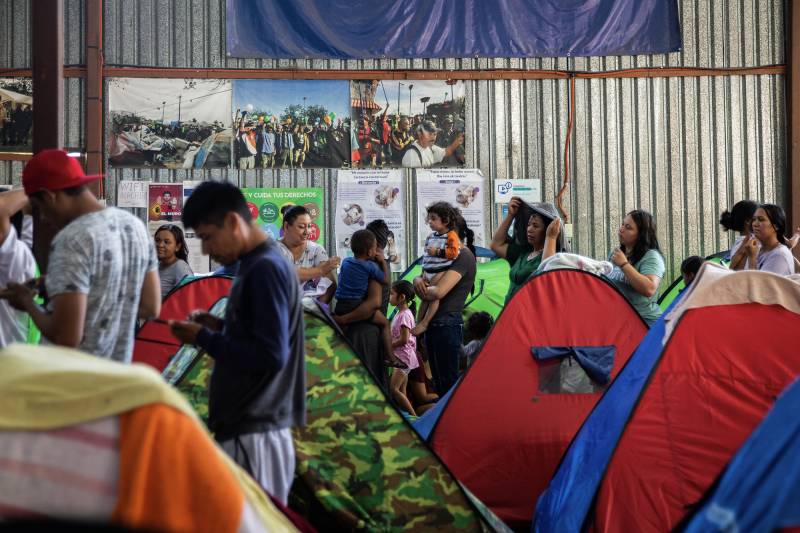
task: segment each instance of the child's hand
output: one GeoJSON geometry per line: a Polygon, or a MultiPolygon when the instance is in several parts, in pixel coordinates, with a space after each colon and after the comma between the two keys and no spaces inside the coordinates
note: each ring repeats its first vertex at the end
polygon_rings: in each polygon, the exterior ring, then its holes
{"type": "Polygon", "coordinates": [[[427,255],[434,257],[438,256],[439,249],[437,247],[433,246],[428,246],[425,251],[427,255]]]}

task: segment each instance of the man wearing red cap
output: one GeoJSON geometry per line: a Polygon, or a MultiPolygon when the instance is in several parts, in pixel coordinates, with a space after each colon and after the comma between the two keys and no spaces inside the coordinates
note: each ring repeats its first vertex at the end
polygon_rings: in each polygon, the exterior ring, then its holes
{"type": "Polygon", "coordinates": [[[10,303],[16,308],[28,312],[44,336],[52,343],[77,348],[92,354],[124,362],[131,362],[136,317],[148,318],[157,316],[160,310],[160,288],[155,251],[144,224],[137,218],[124,210],[104,207],[85,185],[101,176],[85,176],[80,163],[62,150],[44,150],[33,157],[23,170],[23,186],[34,208],[59,230],[51,245],[45,287],[50,300],[46,311],[34,303],[32,290],[18,284],[9,284],[6,292],[10,303]]]}

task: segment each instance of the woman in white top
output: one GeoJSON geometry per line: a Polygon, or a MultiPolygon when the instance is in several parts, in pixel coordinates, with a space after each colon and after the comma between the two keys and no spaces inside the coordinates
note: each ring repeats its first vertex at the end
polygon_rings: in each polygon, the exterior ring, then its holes
{"type": "Polygon", "coordinates": [[[739,234],[730,250],[730,261],[729,268],[732,270],[744,270],[747,266],[748,251],[742,245],[746,237],[750,237],[752,232],[751,225],[754,214],[758,207],[757,203],[751,200],[743,200],[736,203],[730,211],[724,211],[720,216],[719,222],[727,231],[737,231],[739,234]]]}
{"type": "Polygon", "coordinates": [[[752,223],[753,236],[745,238],[741,248],[747,249],[748,259],[748,269],[766,271],[785,276],[795,273],[795,262],[789,246],[789,241],[785,236],[786,217],[783,209],[779,206],[772,204],[762,204],[755,212],[752,223]]]}
{"type": "Polygon", "coordinates": [[[304,296],[317,297],[323,302],[328,303],[335,292],[336,286],[336,277],[332,272],[340,264],[340,258],[336,257],[329,258],[323,247],[309,239],[310,231],[318,231],[313,225],[311,215],[305,207],[297,205],[283,210],[283,236],[279,243],[281,250],[286,258],[295,265],[304,296]]]}

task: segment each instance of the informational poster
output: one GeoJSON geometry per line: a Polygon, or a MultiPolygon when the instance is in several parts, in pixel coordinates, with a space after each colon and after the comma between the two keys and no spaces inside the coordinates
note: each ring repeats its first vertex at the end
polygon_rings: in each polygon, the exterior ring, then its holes
{"type": "Polygon", "coordinates": [[[121,180],[118,185],[117,190],[117,207],[140,208],[148,207],[148,196],[149,186],[151,182],[147,181],[125,180],[121,180]]]}
{"type": "Polygon", "coordinates": [[[463,167],[465,163],[464,141],[465,121],[465,83],[461,80],[352,80],[350,86],[351,115],[353,120],[352,135],[352,168],[376,168],[393,167],[416,168],[447,167],[463,167]]]}
{"type": "Polygon", "coordinates": [[[148,222],[180,222],[182,214],[183,198],[183,184],[150,183],[148,187],[148,222]]]}
{"type": "MultiPolygon", "coordinates": [[[[202,274],[210,271],[210,260],[209,256],[202,253],[202,241],[196,237],[193,229],[184,229],[184,234],[189,254],[188,257],[188,262],[195,274],[202,274]]],[[[183,181],[183,201],[185,206],[186,201],[190,196],[194,188],[202,182],[200,181],[183,181]]]]}
{"type": "Polygon", "coordinates": [[[246,188],[241,190],[248,203],[253,219],[274,239],[280,239],[282,235],[283,217],[281,211],[285,206],[302,205],[308,210],[312,220],[308,239],[324,246],[324,193],[322,188],[246,188]]]}
{"type": "Polygon", "coordinates": [[[234,80],[233,85],[233,107],[234,167],[241,169],[261,168],[265,169],[286,168],[338,168],[349,166],[350,148],[349,83],[345,80],[234,80]]]}
{"type": "Polygon", "coordinates": [[[528,203],[541,202],[541,179],[494,179],[494,194],[495,203],[500,204],[506,204],[510,201],[512,197],[519,197],[524,201],[528,203]]]}
{"type": "Polygon", "coordinates": [[[425,240],[431,230],[426,222],[427,207],[436,202],[445,201],[457,208],[475,234],[475,245],[484,246],[484,239],[486,220],[486,214],[484,203],[485,186],[486,181],[479,169],[446,169],[435,170],[417,170],[418,228],[418,250],[422,253],[425,240]]]}
{"type": "Polygon", "coordinates": [[[353,255],[350,246],[350,238],[356,230],[365,229],[366,225],[375,220],[381,219],[385,221],[389,230],[388,242],[385,254],[393,271],[400,272],[404,270],[407,263],[404,245],[406,241],[405,220],[405,200],[403,192],[402,171],[385,169],[338,171],[335,225],[337,255],[343,258],[353,255]]]}
{"type": "Polygon", "coordinates": [[[230,80],[216,79],[122,78],[108,78],[109,129],[109,164],[113,167],[148,167],[178,169],[222,168],[229,167],[231,162],[231,131],[228,125],[230,121],[232,85],[230,80]]]}

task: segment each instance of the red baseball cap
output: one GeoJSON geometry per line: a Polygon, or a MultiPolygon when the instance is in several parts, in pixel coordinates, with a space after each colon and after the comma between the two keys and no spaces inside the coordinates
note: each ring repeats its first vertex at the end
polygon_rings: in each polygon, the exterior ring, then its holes
{"type": "Polygon", "coordinates": [[[30,159],[24,168],[22,179],[26,196],[44,190],[56,191],[79,186],[100,179],[103,175],[85,175],[82,167],[77,158],[71,157],[65,151],[57,149],[47,149],[39,152],[30,159]]]}

